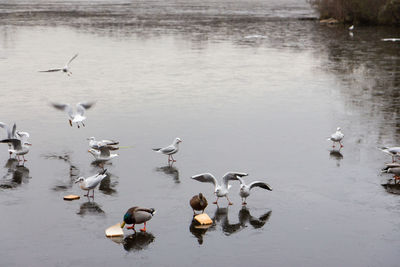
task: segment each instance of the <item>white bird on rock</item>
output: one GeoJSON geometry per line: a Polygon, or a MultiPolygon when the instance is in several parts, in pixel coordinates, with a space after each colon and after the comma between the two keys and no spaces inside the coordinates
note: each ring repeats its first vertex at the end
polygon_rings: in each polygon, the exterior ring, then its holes
{"type": "Polygon", "coordinates": [[[212,203],[214,204],[218,204],[218,199],[221,197],[226,197],[230,206],[231,205],[234,204],[229,200],[228,195],[229,190],[231,186],[231,185],[227,184],[232,180],[238,180],[237,177],[241,177],[249,175],[247,173],[233,172],[228,172],[223,176],[222,180],[222,184],[218,184],[217,180],[212,174],[208,173],[199,174],[191,177],[193,179],[202,182],[206,182],[214,184],[214,193],[217,197],[216,201],[212,203]]]}
{"type": "Polygon", "coordinates": [[[43,71],[38,71],[41,72],[55,72],[62,71],[62,72],[67,74],[68,76],[72,75],[72,71],[71,73],[69,65],[78,55],[79,54],[75,54],[66,64],[64,67],[60,68],[51,69],[43,71]]]}
{"type": "Polygon", "coordinates": [[[93,193],[91,197],[94,198],[94,190],[98,184],[100,184],[103,179],[107,177],[106,171],[108,170],[106,168],[105,170],[97,174],[87,178],[81,177],[77,178],[75,182],[80,184],[80,188],[83,190],[87,190],[88,191],[86,195],[83,195],[89,197],[89,194],[90,190],[93,190],[93,193]]]}
{"type": "Polygon", "coordinates": [[[183,141],[179,138],[175,138],[174,142],[170,145],[166,147],[162,148],[154,148],[153,150],[159,153],[161,153],[167,155],[168,155],[168,162],[173,161],[171,162],[176,162],[172,155],[178,152],[179,148],[179,143],[180,143],[183,141]]]}
{"type": "Polygon", "coordinates": [[[68,114],[69,118],[69,122],[71,127],[73,126],[72,123],[76,123],[78,128],[80,128],[79,122],[80,123],[84,126],[86,125],[82,122],[87,119],[84,115],[86,110],[92,107],[95,103],[96,102],[82,102],[77,104],[76,105],[76,112],[74,113],[71,106],[69,104],[65,104],[53,103],[52,104],[53,107],[59,110],[65,111],[68,114]]]}

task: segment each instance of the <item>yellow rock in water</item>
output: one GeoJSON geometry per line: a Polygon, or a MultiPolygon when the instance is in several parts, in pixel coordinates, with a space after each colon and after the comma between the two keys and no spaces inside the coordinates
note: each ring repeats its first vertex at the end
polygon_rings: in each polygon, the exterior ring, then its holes
{"type": "Polygon", "coordinates": [[[124,233],[121,227],[120,223],[114,224],[116,225],[111,226],[105,230],[105,233],[107,237],[111,237],[122,236],[124,235],[124,233]]]}
{"type": "Polygon", "coordinates": [[[80,196],[76,195],[66,195],[68,196],[64,196],[64,200],[70,200],[68,201],[80,199],[80,196]]]}
{"type": "Polygon", "coordinates": [[[213,222],[211,218],[205,213],[201,213],[203,214],[196,215],[194,218],[196,221],[202,225],[212,224],[213,222]]]}

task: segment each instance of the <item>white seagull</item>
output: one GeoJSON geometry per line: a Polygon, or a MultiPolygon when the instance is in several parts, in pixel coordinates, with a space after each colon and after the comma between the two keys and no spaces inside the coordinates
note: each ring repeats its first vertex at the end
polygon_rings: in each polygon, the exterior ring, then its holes
{"type": "Polygon", "coordinates": [[[241,177],[249,175],[246,173],[232,172],[228,172],[223,176],[222,180],[222,184],[220,185],[216,179],[212,174],[208,173],[199,174],[191,177],[193,179],[202,182],[206,182],[214,184],[214,193],[217,197],[216,201],[212,204],[217,204],[219,198],[222,197],[226,197],[230,206],[231,205],[234,204],[229,200],[228,195],[229,190],[231,186],[231,185],[227,184],[232,180],[238,180],[237,177],[241,177]]]}
{"type": "Polygon", "coordinates": [[[71,73],[69,65],[78,55],[79,54],[75,54],[66,64],[64,67],[60,68],[51,69],[43,71],[38,71],[41,72],[54,72],[63,71],[61,72],[67,73],[68,76],[72,75],[72,71],[71,73]]]}
{"type": "MultiPolygon", "coordinates": [[[[118,143],[120,142],[113,140],[104,140],[98,141],[94,138],[96,137],[90,137],[86,139],[89,140],[89,147],[93,148],[91,149],[95,149],[99,150],[99,147],[104,146],[108,146],[112,148],[116,148],[113,150],[119,149],[113,146],[120,144],[118,143]]],[[[112,150],[114,149],[109,149],[112,150]]]]}
{"type": "Polygon", "coordinates": [[[23,156],[29,152],[29,147],[27,146],[31,146],[31,144],[27,142],[25,136],[21,139],[14,139],[16,138],[9,139],[5,139],[0,141],[0,143],[7,143],[12,145],[12,147],[8,149],[10,154],[14,153],[17,157],[19,162],[20,160],[21,162],[20,157],[21,155],[23,158],[24,163],[26,160],[23,156]]]}
{"type": "Polygon", "coordinates": [[[183,141],[179,138],[175,138],[175,139],[172,144],[166,147],[162,148],[154,148],[153,150],[159,153],[161,153],[167,155],[168,155],[168,162],[173,161],[171,162],[176,162],[172,155],[178,152],[179,148],[179,143],[180,143],[183,141]]]}
{"type": "Polygon", "coordinates": [[[333,146],[331,147],[335,147],[335,143],[338,142],[340,145],[340,147],[344,147],[343,146],[341,142],[341,141],[344,137],[344,135],[341,131],[341,128],[339,127],[338,127],[335,133],[334,133],[326,140],[331,141],[333,142],[333,146]]]}
{"type": "Polygon", "coordinates": [[[84,126],[86,125],[82,122],[87,119],[84,115],[86,110],[92,107],[95,103],[96,102],[82,102],[77,104],[76,105],[76,112],[74,113],[71,106],[68,104],[66,104],[52,103],[52,106],[57,109],[64,111],[68,114],[69,118],[69,122],[71,127],[73,126],[72,123],[76,123],[78,128],[80,128],[79,122],[80,123],[84,126]]]}
{"type": "Polygon", "coordinates": [[[235,177],[240,181],[240,189],[239,194],[242,199],[242,205],[246,205],[247,204],[246,201],[247,198],[250,194],[250,190],[255,187],[259,187],[267,190],[272,191],[272,187],[266,183],[261,181],[256,181],[252,182],[248,185],[246,185],[243,179],[239,177],[235,177]]]}
{"type": "Polygon", "coordinates": [[[107,169],[105,169],[105,170],[97,174],[87,178],[81,177],[80,177],[76,179],[75,183],[79,183],[82,190],[86,190],[88,191],[86,195],[83,195],[89,197],[89,194],[90,190],[93,190],[93,193],[91,197],[94,198],[94,190],[96,187],[107,175],[106,173],[107,169]]]}
{"type": "Polygon", "coordinates": [[[395,162],[395,157],[399,157],[400,155],[400,147],[383,147],[379,149],[381,150],[381,151],[388,154],[392,156],[392,162],[395,162]]]}
{"type": "Polygon", "coordinates": [[[347,29],[350,31],[354,30],[354,25],[352,25],[347,29]]]}
{"type": "Polygon", "coordinates": [[[92,154],[94,157],[96,161],[107,161],[118,156],[118,154],[112,154],[111,155],[110,150],[115,150],[119,149],[111,146],[103,145],[101,146],[100,146],[96,149],[89,149],[88,152],[92,154]]]}

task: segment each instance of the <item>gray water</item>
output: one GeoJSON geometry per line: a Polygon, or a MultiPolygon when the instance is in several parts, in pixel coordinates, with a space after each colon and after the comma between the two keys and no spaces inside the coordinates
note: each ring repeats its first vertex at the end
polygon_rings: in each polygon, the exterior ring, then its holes
{"type": "Polygon", "coordinates": [[[378,150],[378,146],[399,144],[400,138],[400,63],[399,42],[381,42],[381,38],[400,37],[399,29],[380,27],[357,27],[351,37],[346,26],[322,27],[315,19],[316,15],[306,2],[298,1],[148,1],[7,1],[0,2],[0,121],[10,124],[16,121],[18,129],[30,132],[32,148],[23,167],[8,158],[7,145],[1,145],[0,168],[0,262],[2,266],[208,266],[397,266],[400,259],[400,189],[392,185],[382,187],[390,177],[379,171],[390,158],[378,150]],[[221,199],[218,207],[210,203],[214,200],[212,185],[190,180],[191,175],[208,172],[220,177],[229,170],[248,172],[247,181],[264,180],[274,188],[272,192],[256,189],[248,199],[247,208],[241,208],[238,183],[234,183],[229,196],[235,205],[227,207],[227,199],[221,199]],[[87,149],[89,136],[120,141],[119,157],[106,166],[110,175],[95,192],[94,201],[83,197],[84,192],[72,181],[79,176],[89,176],[99,171],[87,149]],[[122,220],[125,210],[134,205],[156,208],[158,212],[147,225],[148,233],[134,235],[126,229],[124,241],[105,238],[104,229],[122,220]],[[49,101],[73,103],[94,99],[97,105],[87,112],[86,128],[70,128],[66,114],[50,108],[49,101]],[[202,191],[210,202],[206,211],[214,221],[213,226],[204,231],[193,228],[189,198],[202,191]],[[165,156],[154,153],[150,148],[168,145],[176,136],[183,140],[175,165],[169,167],[165,156]],[[44,69],[61,66],[76,53],[80,55],[71,65],[73,75],[69,77],[60,73],[38,73],[44,69]],[[339,125],[345,134],[344,148],[336,152],[326,139],[339,125]],[[81,200],[66,202],[62,197],[69,194],[80,194],[81,200]]]}

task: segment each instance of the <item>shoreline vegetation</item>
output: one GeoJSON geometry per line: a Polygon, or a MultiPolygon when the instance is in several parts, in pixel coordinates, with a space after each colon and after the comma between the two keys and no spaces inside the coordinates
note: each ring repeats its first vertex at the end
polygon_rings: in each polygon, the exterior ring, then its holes
{"type": "Polygon", "coordinates": [[[306,0],[315,9],[319,12],[320,20],[334,19],[339,23],[353,24],[385,25],[400,26],[400,0],[306,0]]]}

